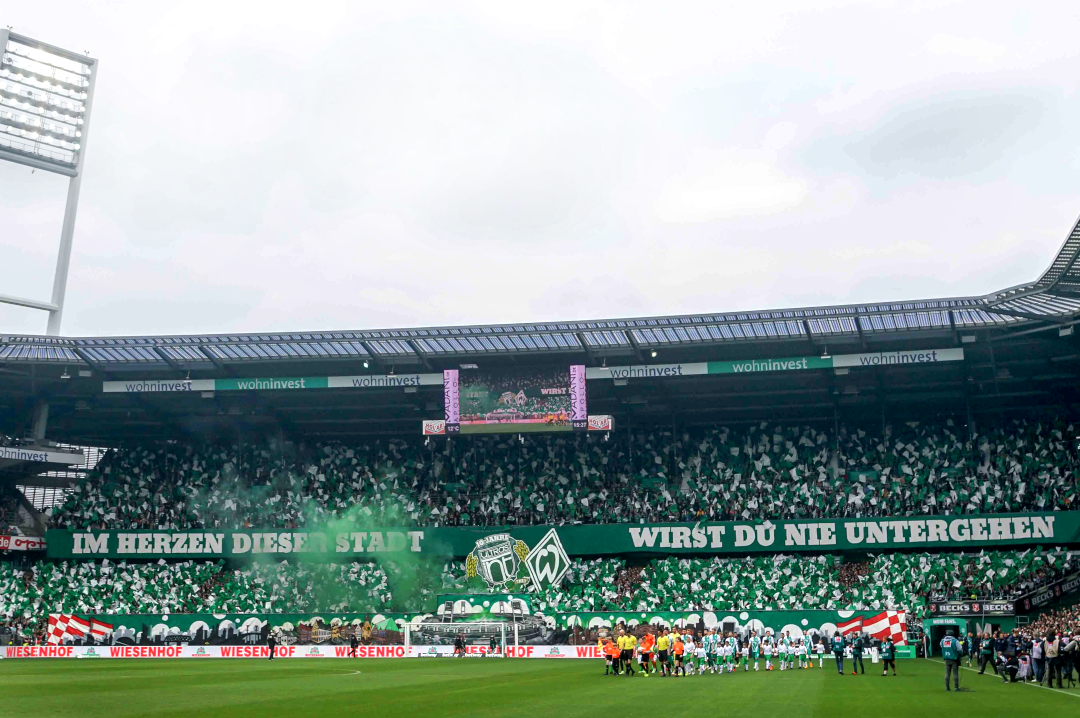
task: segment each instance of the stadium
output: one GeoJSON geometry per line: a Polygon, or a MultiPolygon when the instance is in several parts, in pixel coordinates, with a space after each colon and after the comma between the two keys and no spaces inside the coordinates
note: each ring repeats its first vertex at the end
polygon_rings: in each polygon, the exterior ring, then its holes
{"type": "MultiPolygon", "coordinates": [[[[1075,711],[1080,692],[1080,343],[1080,228],[1076,222],[1040,277],[984,296],[634,318],[297,332],[97,337],[0,333],[0,715],[299,715],[344,708],[364,716],[404,710],[426,715],[590,714],[617,705],[659,707],[673,699],[726,716],[752,710],[809,714],[853,709],[900,717],[929,709],[986,716],[1075,711]],[[957,696],[940,684],[955,667],[957,696]]],[[[97,71],[93,61],[5,30],[0,36],[12,74],[48,52],[97,71]]],[[[9,141],[0,145],[2,159],[78,175],[78,144],[61,158],[9,141]]],[[[26,130],[26,122],[0,112],[0,127],[26,130]]],[[[59,323],[60,301],[36,305],[59,323]]]]}

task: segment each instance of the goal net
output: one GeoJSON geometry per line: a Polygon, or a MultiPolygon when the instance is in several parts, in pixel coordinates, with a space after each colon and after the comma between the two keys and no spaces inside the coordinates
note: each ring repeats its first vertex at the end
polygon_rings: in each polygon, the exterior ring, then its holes
{"type": "Polygon", "coordinates": [[[404,636],[406,655],[418,657],[506,657],[515,655],[518,631],[515,624],[506,622],[460,621],[445,621],[437,619],[428,621],[406,624],[404,636]]]}

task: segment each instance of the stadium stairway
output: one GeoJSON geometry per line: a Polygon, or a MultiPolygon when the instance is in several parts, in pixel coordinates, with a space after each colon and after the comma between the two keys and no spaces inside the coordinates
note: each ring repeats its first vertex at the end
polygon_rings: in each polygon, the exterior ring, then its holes
{"type": "Polygon", "coordinates": [[[8,500],[14,510],[5,513],[5,521],[18,530],[21,535],[28,536],[44,536],[46,528],[46,521],[44,516],[39,512],[35,508],[23,493],[14,484],[0,484],[0,498],[8,500]]]}

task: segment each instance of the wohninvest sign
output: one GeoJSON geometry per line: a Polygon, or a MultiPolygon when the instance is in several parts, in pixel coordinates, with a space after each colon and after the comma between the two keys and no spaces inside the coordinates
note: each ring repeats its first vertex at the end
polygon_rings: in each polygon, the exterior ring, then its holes
{"type": "Polygon", "coordinates": [[[409,387],[442,384],[442,374],[371,374],[351,376],[238,378],[220,379],[103,381],[103,393],[184,393],[198,391],[287,391],[321,389],[356,389],[409,387]]]}
{"type": "Polygon", "coordinates": [[[593,367],[587,369],[587,378],[591,380],[608,379],[635,379],[674,378],[699,375],[773,373],[845,368],[918,365],[962,361],[964,357],[963,348],[907,351],[878,352],[827,357],[807,356],[670,364],[593,367]]]}

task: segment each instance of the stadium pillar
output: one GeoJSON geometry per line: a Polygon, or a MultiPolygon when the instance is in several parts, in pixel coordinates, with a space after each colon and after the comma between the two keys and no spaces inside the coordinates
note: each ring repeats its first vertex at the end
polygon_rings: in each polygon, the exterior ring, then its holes
{"type": "MultiPolygon", "coordinates": [[[[48,313],[47,335],[54,336],[59,335],[66,292],[75,225],[88,137],[88,130],[91,118],[91,105],[87,102],[83,119],[83,129],[82,146],[78,158],[77,174],[70,178],[61,233],[61,238],[52,293],[52,303],[56,308],[48,313]]],[[[90,75],[89,84],[86,90],[86,97],[93,97],[98,72],[94,71],[90,75]]]]}
{"type": "Polygon", "coordinates": [[[82,174],[80,173],[70,178],[62,227],[60,243],[52,293],[52,303],[56,308],[49,311],[47,327],[47,335],[52,336],[59,335],[62,318],[67,285],[81,182],[82,174]]]}
{"type": "Polygon", "coordinates": [[[992,332],[988,332],[988,343],[991,365],[993,376],[995,397],[997,405],[996,407],[1000,412],[1000,389],[998,375],[998,369],[994,349],[992,332]]]}
{"type": "Polygon", "coordinates": [[[48,402],[40,399],[34,406],[31,419],[31,436],[36,444],[41,444],[44,440],[46,435],[50,406],[48,402]]]}

